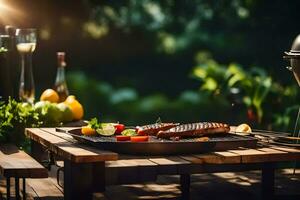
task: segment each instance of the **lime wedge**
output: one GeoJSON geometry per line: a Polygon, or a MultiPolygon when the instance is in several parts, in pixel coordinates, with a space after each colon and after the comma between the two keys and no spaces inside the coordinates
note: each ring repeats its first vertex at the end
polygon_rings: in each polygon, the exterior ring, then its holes
{"type": "Polygon", "coordinates": [[[101,135],[104,136],[110,136],[114,135],[116,129],[115,128],[113,125],[113,124],[106,123],[108,124],[103,124],[102,123],[101,128],[97,129],[96,132],[101,135]]]}
{"type": "Polygon", "coordinates": [[[125,136],[136,136],[137,134],[135,129],[125,129],[127,130],[123,130],[121,134],[125,136]]]}

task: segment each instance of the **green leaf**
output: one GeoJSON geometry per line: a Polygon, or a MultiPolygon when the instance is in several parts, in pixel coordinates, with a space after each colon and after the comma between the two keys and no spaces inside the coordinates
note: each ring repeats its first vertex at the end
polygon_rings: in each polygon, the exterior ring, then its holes
{"type": "Polygon", "coordinates": [[[217,81],[212,78],[207,78],[204,84],[202,85],[201,89],[212,91],[215,91],[217,89],[218,85],[217,81]]]}
{"type": "Polygon", "coordinates": [[[88,122],[88,126],[89,126],[94,129],[96,130],[100,128],[102,128],[101,125],[101,123],[99,123],[97,118],[93,118],[88,122]]]}

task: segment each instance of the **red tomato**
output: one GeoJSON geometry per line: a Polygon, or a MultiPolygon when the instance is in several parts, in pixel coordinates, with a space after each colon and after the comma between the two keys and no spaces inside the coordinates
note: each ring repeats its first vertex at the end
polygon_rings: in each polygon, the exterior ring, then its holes
{"type": "Polygon", "coordinates": [[[140,136],[145,136],[146,135],[144,131],[145,130],[139,129],[137,127],[137,134],[140,136]]]}
{"type": "Polygon", "coordinates": [[[126,136],[121,135],[117,136],[116,135],[116,140],[119,141],[128,141],[132,138],[130,136],[126,136]]]}
{"type": "Polygon", "coordinates": [[[133,136],[130,138],[131,142],[144,142],[149,140],[149,137],[147,136],[133,136]]]}
{"type": "Polygon", "coordinates": [[[116,128],[115,134],[121,134],[121,132],[125,129],[125,125],[123,124],[117,124],[113,126],[116,128]]]}

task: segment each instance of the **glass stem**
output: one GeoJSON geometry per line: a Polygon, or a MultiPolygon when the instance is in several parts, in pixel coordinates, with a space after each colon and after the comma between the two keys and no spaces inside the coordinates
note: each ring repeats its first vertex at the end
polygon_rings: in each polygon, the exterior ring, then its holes
{"type": "Polygon", "coordinates": [[[30,53],[22,53],[21,56],[21,68],[22,66],[21,72],[20,83],[19,94],[20,100],[24,102],[33,103],[34,99],[35,92],[33,75],[32,66],[32,54],[30,53]]]}

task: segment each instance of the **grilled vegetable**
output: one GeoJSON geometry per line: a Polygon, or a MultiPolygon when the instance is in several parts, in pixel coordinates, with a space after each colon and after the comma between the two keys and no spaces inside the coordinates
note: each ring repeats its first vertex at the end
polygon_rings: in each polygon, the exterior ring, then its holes
{"type": "Polygon", "coordinates": [[[157,137],[161,138],[180,137],[199,137],[216,134],[224,133],[228,133],[230,129],[229,125],[227,124],[220,123],[206,122],[200,122],[198,123],[184,124],[177,126],[165,131],[162,131],[158,132],[157,137]]]}
{"type": "Polygon", "coordinates": [[[145,142],[149,140],[149,136],[133,136],[130,138],[131,142],[145,142]]]}
{"type": "Polygon", "coordinates": [[[116,140],[119,141],[130,141],[131,136],[130,138],[130,136],[118,135],[117,137],[116,135],[116,140]]]}

